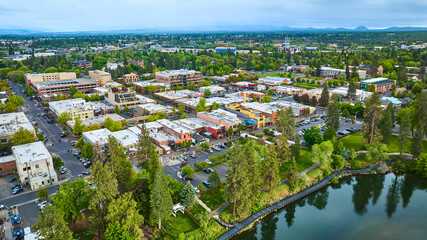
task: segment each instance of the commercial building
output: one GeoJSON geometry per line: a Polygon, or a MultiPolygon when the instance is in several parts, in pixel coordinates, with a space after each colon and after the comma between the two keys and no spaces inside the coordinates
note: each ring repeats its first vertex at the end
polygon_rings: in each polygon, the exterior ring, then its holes
{"type": "Polygon", "coordinates": [[[122,79],[121,80],[122,83],[129,83],[136,82],[140,81],[140,79],[138,75],[133,73],[129,73],[131,74],[127,74],[123,75],[122,79]]]}
{"type": "Polygon", "coordinates": [[[93,64],[92,63],[91,61],[83,60],[76,60],[71,63],[73,67],[78,68],[78,67],[85,68],[91,68],[93,64]]]}
{"type": "Polygon", "coordinates": [[[12,112],[14,113],[10,113],[0,114],[0,140],[1,144],[7,144],[12,137],[21,127],[32,132],[35,136],[35,130],[31,123],[30,124],[29,120],[23,112],[12,112]]]}
{"type": "Polygon", "coordinates": [[[243,98],[244,96],[244,101],[256,100],[256,101],[261,102],[265,96],[265,94],[261,92],[249,91],[244,91],[239,93],[243,98]]]}
{"type": "Polygon", "coordinates": [[[246,126],[250,126],[254,129],[257,129],[266,126],[265,118],[263,114],[260,112],[249,107],[247,106],[250,106],[250,103],[241,103],[243,104],[238,104],[226,106],[225,110],[233,112],[238,112],[240,116],[247,120],[242,123],[246,126]]]}
{"type": "Polygon", "coordinates": [[[302,117],[310,115],[316,110],[316,108],[298,103],[285,101],[274,101],[276,102],[271,102],[267,104],[273,107],[277,107],[279,109],[283,108],[287,108],[291,107],[295,116],[298,117],[302,117]]]}
{"type": "Polygon", "coordinates": [[[139,116],[153,115],[159,112],[162,112],[168,114],[172,113],[172,112],[171,108],[163,105],[157,104],[150,103],[146,104],[141,104],[136,106],[136,115],[139,116]]]}
{"type": "Polygon", "coordinates": [[[208,137],[212,137],[215,139],[219,139],[217,138],[223,137],[226,130],[223,125],[216,124],[199,117],[193,117],[191,118],[181,119],[174,121],[176,123],[189,129],[194,133],[193,138],[194,139],[197,134],[208,137]]]}
{"type": "Polygon", "coordinates": [[[105,145],[108,141],[108,136],[111,135],[111,131],[105,128],[101,129],[100,129],[87,132],[83,132],[82,135],[85,142],[90,142],[93,146],[98,145],[102,151],[105,151],[105,145]]]}
{"type": "Polygon", "coordinates": [[[28,186],[33,190],[48,186],[58,182],[56,171],[55,173],[52,157],[49,152],[41,141],[36,142],[12,147],[12,152],[13,156],[16,160],[16,164],[17,170],[21,183],[28,186]]]}
{"type": "Polygon", "coordinates": [[[230,51],[231,53],[235,53],[236,51],[236,47],[216,47],[215,50],[216,53],[227,53],[225,52],[230,51]]]}
{"type": "Polygon", "coordinates": [[[180,70],[169,70],[158,72],[156,72],[156,81],[168,84],[172,84],[175,86],[186,86],[189,84],[193,83],[197,85],[201,80],[201,73],[200,71],[190,70],[186,70],[182,69],[180,70]]]}
{"type": "Polygon", "coordinates": [[[75,79],[63,80],[58,80],[46,82],[39,82],[31,83],[30,86],[35,90],[36,94],[40,95],[49,94],[57,94],[57,93],[61,94],[70,92],[70,88],[73,86],[77,88],[78,91],[85,92],[91,92],[95,88],[101,86],[100,80],[89,79],[85,78],[79,78],[75,79]]]}
{"type": "Polygon", "coordinates": [[[143,81],[135,82],[131,83],[136,87],[136,91],[139,93],[148,92],[150,92],[149,89],[152,90],[149,88],[156,89],[158,90],[154,91],[152,92],[158,92],[162,91],[162,89],[168,90],[170,89],[170,85],[165,83],[157,82],[154,81],[156,80],[146,80],[148,81],[143,81]]]}
{"type": "Polygon", "coordinates": [[[26,73],[24,76],[26,85],[31,86],[32,83],[41,82],[47,82],[51,81],[64,80],[75,79],[76,77],[76,73],[74,72],[61,72],[57,73],[38,73],[34,74],[26,73]]]}
{"type": "Polygon", "coordinates": [[[203,97],[204,95],[204,93],[188,90],[180,90],[178,91],[171,91],[155,93],[154,95],[159,98],[165,101],[170,102],[174,102],[181,99],[192,98],[199,97],[203,97]]]}
{"type": "Polygon", "coordinates": [[[226,91],[226,89],[222,87],[215,85],[211,86],[209,86],[201,87],[199,88],[199,92],[204,93],[205,93],[206,90],[209,90],[212,95],[220,95],[225,93],[226,91]]]}
{"type": "Polygon", "coordinates": [[[8,156],[0,157],[0,176],[2,177],[11,174],[16,173],[17,170],[16,165],[16,161],[12,154],[8,156]]]}
{"type": "Polygon", "coordinates": [[[89,71],[89,77],[96,80],[100,80],[101,81],[101,85],[104,85],[112,81],[111,75],[110,73],[98,70],[93,70],[95,71],[89,71]]]}
{"type": "MultiPolygon", "coordinates": [[[[356,101],[363,101],[368,98],[374,93],[366,91],[365,91],[358,89],[356,89],[356,93],[355,98],[356,101]]],[[[347,96],[348,94],[348,87],[339,87],[337,88],[333,88],[329,89],[329,94],[331,97],[334,93],[335,94],[343,96],[347,96]]]]}
{"type": "MultiPolygon", "coordinates": [[[[184,107],[185,110],[192,111],[196,111],[196,110],[201,98],[199,97],[197,98],[193,98],[176,100],[175,102],[180,105],[184,107]]],[[[231,98],[216,97],[212,97],[210,98],[206,98],[205,101],[206,99],[205,107],[210,108],[215,103],[220,104],[218,105],[222,106],[228,105],[234,103],[236,102],[231,98]]]]}
{"type": "MultiPolygon", "coordinates": [[[[344,75],[346,72],[347,71],[343,69],[339,69],[328,67],[321,67],[320,76],[324,77],[337,79],[339,75],[339,74],[343,73],[344,75]]],[[[357,70],[358,76],[359,74],[359,79],[365,79],[366,77],[366,71],[364,70],[357,70]]]]}
{"type": "MultiPolygon", "coordinates": [[[[94,124],[98,125],[103,126],[105,121],[107,118],[111,118],[114,121],[118,121],[122,122],[125,118],[117,114],[113,113],[114,114],[109,114],[96,116],[88,118],[82,119],[82,124],[86,126],[94,125],[94,124]]],[[[67,121],[66,125],[72,130],[75,124],[75,120],[69,120],[71,121],[67,121]]]]}
{"type": "Polygon", "coordinates": [[[124,87],[120,88],[122,89],[114,88],[110,89],[106,98],[106,101],[115,106],[117,106],[121,109],[123,109],[126,105],[129,109],[133,109],[136,108],[136,105],[140,104],[140,100],[135,96],[137,95],[135,91],[124,87]]]}
{"type": "Polygon", "coordinates": [[[222,109],[218,109],[210,112],[199,112],[197,113],[197,117],[199,117],[208,121],[219,125],[223,125],[226,130],[228,130],[231,126],[236,131],[238,124],[242,122],[241,121],[236,114],[226,111],[222,109]]]}
{"type": "MultiPolygon", "coordinates": [[[[372,66],[371,65],[361,64],[356,68],[360,70],[361,69],[365,70],[367,75],[372,76],[371,69],[372,66]]],[[[377,73],[375,74],[383,75],[383,67],[380,65],[377,70],[377,73]]],[[[351,72],[354,67],[355,66],[349,66],[349,69],[351,72]]],[[[346,69],[346,66],[344,66],[344,69],[346,69]]]]}
{"type": "Polygon", "coordinates": [[[269,89],[273,89],[277,92],[276,93],[288,94],[289,95],[301,94],[305,92],[306,90],[306,89],[293,86],[274,86],[269,89]]]}
{"type": "Polygon", "coordinates": [[[258,79],[258,82],[262,84],[264,84],[270,86],[278,86],[284,83],[286,84],[290,83],[290,79],[288,78],[279,77],[275,77],[267,76],[268,77],[263,77],[258,79]]]}
{"type": "Polygon", "coordinates": [[[145,67],[144,62],[143,60],[138,60],[134,61],[132,60],[128,62],[130,63],[128,64],[133,64],[139,66],[143,68],[145,67]]]}
{"type": "Polygon", "coordinates": [[[142,95],[138,95],[137,93],[136,97],[140,102],[142,104],[155,104],[157,103],[156,100],[150,98],[142,95]]]}
{"type": "Polygon", "coordinates": [[[360,81],[358,84],[358,88],[365,91],[369,91],[372,84],[374,85],[374,91],[376,92],[383,93],[386,91],[390,90],[395,82],[394,80],[391,80],[387,78],[372,78],[374,79],[369,79],[364,81],[360,81]]]}
{"type": "Polygon", "coordinates": [[[241,82],[230,83],[230,86],[233,87],[243,89],[252,90],[256,90],[258,85],[258,84],[245,81],[241,81],[241,82]]]}
{"type": "Polygon", "coordinates": [[[51,102],[49,105],[50,110],[57,116],[59,116],[64,113],[68,114],[72,119],[78,118],[83,119],[90,118],[94,116],[94,111],[92,106],[85,103],[87,102],[83,99],[79,98],[77,99],[73,99],[58,101],[51,102]]]}

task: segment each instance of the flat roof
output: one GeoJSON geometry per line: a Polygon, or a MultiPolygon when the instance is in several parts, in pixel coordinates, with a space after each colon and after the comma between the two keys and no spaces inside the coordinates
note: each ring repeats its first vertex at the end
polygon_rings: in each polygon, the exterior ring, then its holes
{"type": "MultiPolygon", "coordinates": [[[[113,114],[100,115],[89,118],[81,119],[83,125],[88,126],[92,124],[103,124],[106,119],[109,118],[110,118],[115,121],[120,121],[126,119],[121,116],[117,114],[113,113],[113,114]]],[[[75,120],[71,120],[67,122],[67,124],[68,126],[73,127],[75,124],[75,120]]]]}
{"type": "Polygon", "coordinates": [[[126,147],[132,145],[134,145],[138,140],[138,136],[131,131],[127,129],[119,131],[113,132],[110,134],[115,137],[122,146],[126,147]]]}
{"type": "Polygon", "coordinates": [[[15,146],[12,147],[12,151],[16,159],[17,164],[18,163],[23,164],[36,161],[44,160],[50,158],[51,158],[51,156],[49,152],[42,142],[38,140],[38,142],[15,146]]]}
{"type": "Polygon", "coordinates": [[[26,115],[22,112],[11,112],[13,113],[8,113],[0,114],[0,125],[10,124],[14,124],[29,123],[29,121],[26,115]]]}
{"type": "Polygon", "coordinates": [[[137,100],[138,98],[142,104],[151,103],[153,103],[157,101],[155,100],[150,98],[142,95],[137,94],[136,96],[137,100]]]}
{"type": "Polygon", "coordinates": [[[178,133],[186,134],[188,133],[192,133],[194,132],[189,129],[180,125],[170,121],[166,119],[160,119],[156,121],[158,122],[158,123],[178,133]]]}
{"type": "Polygon", "coordinates": [[[0,163],[4,163],[16,161],[15,157],[12,155],[7,155],[9,156],[0,157],[0,163]]]}
{"type": "Polygon", "coordinates": [[[382,81],[386,81],[390,79],[387,78],[374,78],[370,79],[361,81],[361,83],[369,84],[374,83],[380,82],[382,81]]]}
{"type": "MultiPolygon", "coordinates": [[[[163,128],[163,126],[157,122],[155,121],[153,122],[149,122],[145,123],[145,126],[147,130],[154,129],[159,129],[163,128]]],[[[142,128],[143,123],[139,124],[137,126],[141,128],[142,128]]]]}
{"type": "Polygon", "coordinates": [[[39,82],[31,83],[38,89],[48,88],[53,87],[59,87],[64,86],[64,87],[68,86],[84,84],[98,84],[99,82],[98,80],[83,78],[75,78],[77,79],[58,80],[51,81],[45,82],[39,82]]]}
{"type": "Polygon", "coordinates": [[[108,141],[108,136],[111,135],[111,131],[105,128],[101,129],[87,132],[83,132],[83,137],[87,139],[92,143],[100,143],[101,145],[107,143],[108,141]]]}
{"type": "Polygon", "coordinates": [[[71,99],[59,101],[54,101],[49,103],[49,108],[55,111],[66,111],[74,109],[87,109],[91,107],[85,103],[87,102],[85,100],[81,98],[76,98],[78,99],[71,99]]]}
{"type": "Polygon", "coordinates": [[[238,122],[240,122],[240,120],[235,113],[231,113],[222,109],[218,109],[210,112],[200,112],[196,114],[199,115],[203,115],[217,120],[231,124],[238,122]]]}
{"type": "Polygon", "coordinates": [[[141,104],[136,106],[146,110],[147,111],[151,112],[154,111],[167,111],[171,109],[172,108],[159,104],[150,103],[146,104],[141,104]]]}

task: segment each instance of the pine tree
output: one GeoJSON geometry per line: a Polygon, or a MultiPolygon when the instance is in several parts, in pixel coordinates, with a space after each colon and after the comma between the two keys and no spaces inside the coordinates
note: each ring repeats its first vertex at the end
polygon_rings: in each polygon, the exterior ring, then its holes
{"type": "Polygon", "coordinates": [[[300,135],[298,134],[296,134],[294,143],[295,144],[291,145],[291,156],[295,158],[299,156],[300,155],[301,147],[300,135]]]}
{"type": "Polygon", "coordinates": [[[190,207],[194,205],[195,201],[195,197],[194,186],[188,181],[181,193],[181,202],[184,207],[190,207]]]}
{"type": "Polygon", "coordinates": [[[127,160],[127,156],[124,148],[118,141],[114,136],[109,136],[106,146],[108,158],[108,164],[110,164],[112,170],[115,174],[115,176],[119,185],[119,189],[123,192],[134,174],[134,171],[130,161],[127,160]]]}
{"type": "Polygon", "coordinates": [[[381,139],[381,134],[378,128],[378,125],[382,115],[382,111],[381,104],[379,96],[379,93],[375,92],[376,93],[372,94],[370,98],[365,101],[365,107],[364,120],[362,129],[362,133],[364,137],[368,139],[368,144],[376,141],[380,141],[381,139]]]}
{"type": "Polygon", "coordinates": [[[350,76],[351,78],[350,72],[349,65],[347,61],[346,62],[346,68],[345,72],[347,79],[347,81],[350,81],[350,76]]]}
{"type": "Polygon", "coordinates": [[[47,204],[41,212],[39,212],[38,220],[36,224],[37,228],[37,235],[43,239],[56,240],[70,240],[74,239],[71,232],[59,210],[57,210],[55,206],[51,204],[47,204]]]}
{"type": "Polygon", "coordinates": [[[172,198],[168,187],[168,183],[164,172],[162,168],[158,168],[154,178],[154,181],[152,185],[150,201],[150,206],[151,210],[150,217],[152,224],[158,224],[158,227],[160,230],[162,221],[166,219],[170,216],[172,212],[173,206],[172,198]]]}
{"type": "Polygon", "coordinates": [[[298,172],[296,163],[295,158],[292,158],[291,160],[291,164],[288,170],[288,177],[289,185],[291,190],[295,190],[296,186],[296,182],[298,178],[298,172]]]}
{"type": "Polygon", "coordinates": [[[324,84],[324,87],[322,91],[321,96],[319,99],[319,105],[322,107],[327,107],[329,102],[329,94],[328,85],[326,81],[324,84]]]}
{"type": "Polygon", "coordinates": [[[286,109],[281,109],[277,111],[275,124],[277,131],[281,132],[282,134],[288,138],[294,135],[295,133],[295,119],[292,108],[290,107],[286,109]]]}
{"type": "Polygon", "coordinates": [[[273,190],[275,186],[276,186],[280,183],[279,168],[279,161],[277,151],[277,146],[274,146],[268,149],[267,155],[263,162],[263,172],[264,178],[268,183],[268,187],[270,194],[273,190]]]}
{"type": "Polygon", "coordinates": [[[390,142],[392,136],[393,130],[393,123],[394,109],[392,103],[389,103],[387,108],[385,112],[383,114],[380,124],[380,129],[382,136],[382,141],[387,144],[390,142]]]}
{"type": "Polygon", "coordinates": [[[424,137],[427,133],[427,90],[423,90],[420,94],[418,94],[416,103],[415,108],[415,133],[413,137],[412,152],[413,157],[416,158],[422,153],[423,145],[422,145],[424,137]]]}
{"type": "Polygon", "coordinates": [[[138,166],[146,168],[148,166],[148,162],[150,154],[151,148],[154,148],[153,144],[149,135],[149,133],[144,123],[141,127],[141,132],[138,137],[138,141],[136,145],[137,153],[136,151],[135,158],[138,162],[138,166]]]}
{"type": "Polygon", "coordinates": [[[400,154],[401,156],[404,150],[405,150],[407,146],[408,138],[410,137],[411,131],[411,115],[409,114],[403,114],[400,120],[399,129],[399,144],[400,154]]]}
{"type": "Polygon", "coordinates": [[[285,136],[281,135],[277,137],[277,157],[279,161],[280,164],[282,164],[288,161],[291,154],[289,149],[288,142],[287,138],[285,136]]]}
{"type": "Polygon", "coordinates": [[[331,127],[332,127],[335,129],[339,129],[340,124],[339,119],[340,118],[339,111],[339,105],[338,100],[336,95],[332,95],[332,100],[328,106],[327,111],[328,109],[327,113],[326,126],[331,127]]]}
{"type": "Polygon", "coordinates": [[[221,186],[221,181],[220,176],[217,170],[214,170],[210,175],[208,178],[208,182],[211,184],[211,188],[215,189],[221,186]]]}
{"type": "Polygon", "coordinates": [[[352,80],[354,79],[350,80],[347,94],[348,98],[354,100],[356,95],[356,89],[355,82],[352,80]]]}

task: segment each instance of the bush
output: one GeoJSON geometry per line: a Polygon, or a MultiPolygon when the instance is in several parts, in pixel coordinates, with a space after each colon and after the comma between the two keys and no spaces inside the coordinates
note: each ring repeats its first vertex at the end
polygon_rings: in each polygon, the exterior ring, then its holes
{"type": "Polygon", "coordinates": [[[49,195],[48,191],[44,188],[42,188],[37,192],[37,196],[41,201],[46,200],[48,199],[49,195]]]}
{"type": "Polygon", "coordinates": [[[273,142],[275,142],[275,138],[270,136],[266,138],[267,141],[275,143],[273,142]]]}
{"type": "Polygon", "coordinates": [[[332,184],[338,184],[339,182],[338,178],[335,176],[331,181],[332,184]]]}
{"type": "Polygon", "coordinates": [[[62,160],[61,159],[57,157],[53,157],[52,159],[53,159],[54,168],[57,169],[58,169],[63,166],[64,166],[64,164],[62,160]]]}
{"type": "Polygon", "coordinates": [[[197,186],[197,190],[198,188],[201,192],[205,190],[205,186],[202,184],[198,184],[197,186]]]}
{"type": "Polygon", "coordinates": [[[264,135],[263,137],[263,134],[255,134],[255,136],[261,139],[263,139],[264,135]]]}
{"type": "Polygon", "coordinates": [[[194,167],[198,169],[203,168],[205,168],[208,164],[205,162],[199,162],[197,163],[196,164],[195,162],[194,167]]]}

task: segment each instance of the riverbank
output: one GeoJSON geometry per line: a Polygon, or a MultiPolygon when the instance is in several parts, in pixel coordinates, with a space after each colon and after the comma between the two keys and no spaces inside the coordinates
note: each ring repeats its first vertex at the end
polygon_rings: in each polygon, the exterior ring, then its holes
{"type": "Polygon", "coordinates": [[[335,177],[352,175],[363,174],[368,173],[376,169],[382,165],[380,164],[385,164],[385,162],[381,162],[375,164],[370,167],[364,169],[354,170],[343,170],[335,172],[328,176],[318,183],[312,185],[305,189],[290,196],[285,199],[270,206],[254,214],[247,218],[243,221],[239,223],[235,224],[235,227],[231,229],[218,238],[220,240],[224,240],[229,239],[257,221],[258,221],[267,215],[284,207],[291,203],[292,203],[330,184],[330,183],[335,177]]]}

